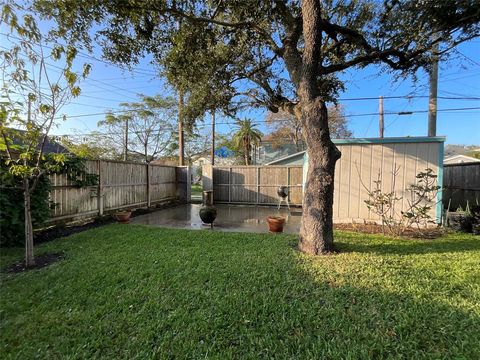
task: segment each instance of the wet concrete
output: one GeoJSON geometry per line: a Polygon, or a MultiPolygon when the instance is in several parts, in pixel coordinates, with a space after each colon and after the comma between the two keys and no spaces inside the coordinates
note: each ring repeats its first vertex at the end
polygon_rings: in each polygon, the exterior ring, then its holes
{"type": "MultiPolygon", "coordinates": [[[[301,209],[297,208],[288,209],[282,208],[278,211],[276,207],[251,206],[232,205],[216,204],[217,212],[217,218],[214,224],[213,231],[220,231],[247,232],[264,233],[269,232],[266,218],[271,215],[280,215],[286,217],[286,222],[284,232],[289,233],[298,233],[300,227],[301,209]]],[[[188,204],[160,210],[133,218],[130,224],[139,224],[170,228],[192,229],[196,230],[205,229],[210,229],[210,225],[203,225],[199,216],[200,204],[188,204]]]]}

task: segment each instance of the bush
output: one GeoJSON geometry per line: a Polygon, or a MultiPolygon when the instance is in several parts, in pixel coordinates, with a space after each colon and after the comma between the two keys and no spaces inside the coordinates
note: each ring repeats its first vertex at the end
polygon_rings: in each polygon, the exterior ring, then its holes
{"type": "MultiPolygon", "coordinates": [[[[0,195],[0,246],[12,246],[24,244],[25,239],[24,228],[24,209],[22,183],[21,179],[10,174],[2,161],[0,177],[1,190],[0,195]]],[[[42,225],[48,218],[50,214],[51,204],[49,200],[49,194],[51,187],[51,183],[47,176],[42,176],[39,180],[36,188],[31,195],[31,202],[32,220],[34,228],[42,225]]]]}
{"type": "MultiPolygon", "coordinates": [[[[40,176],[37,185],[31,195],[31,206],[32,224],[34,229],[42,226],[49,217],[54,204],[49,199],[49,195],[52,186],[47,174],[66,174],[71,185],[81,187],[98,185],[98,175],[87,173],[85,166],[85,160],[74,156],[66,156],[63,154],[46,154],[41,165],[42,169],[46,170],[45,175],[40,176]]],[[[0,246],[12,246],[24,244],[25,238],[24,225],[24,208],[22,182],[21,176],[15,176],[9,171],[9,167],[5,161],[1,158],[0,165],[0,184],[1,188],[0,195],[0,246]]]]}

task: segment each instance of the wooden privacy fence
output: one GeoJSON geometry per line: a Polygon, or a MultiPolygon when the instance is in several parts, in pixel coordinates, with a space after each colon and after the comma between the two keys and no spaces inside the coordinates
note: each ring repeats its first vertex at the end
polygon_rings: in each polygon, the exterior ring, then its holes
{"type": "Polygon", "coordinates": [[[50,177],[53,187],[49,198],[55,204],[50,221],[70,219],[98,215],[102,215],[107,212],[119,209],[149,206],[159,203],[176,200],[187,202],[190,184],[189,168],[129,162],[94,160],[86,162],[86,172],[98,175],[99,180],[97,186],[79,188],[71,184],[65,175],[54,175],[50,177]]]}
{"type": "Polygon", "coordinates": [[[289,193],[289,201],[291,205],[301,205],[302,201],[302,178],[303,166],[216,166],[212,168],[211,166],[205,166],[203,170],[204,174],[204,189],[211,188],[214,192],[214,201],[222,203],[255,204],[271,205],[278,204],[277,190],[279,186],[288,186],[290,190],[289,193]],[[213,179],[213,184],[209,184],[208,178],[213,179]]]}
{"type": "Polygon", "coordinates": [[[479,161],[474,163],[464,163],[444,165],[444,179],[443,202],[444,208],[448,208],[450,205],[450,211],[455,211],[460,205],[464,210],[468,202],[470,206],[480,204],[480,165],[479,161]]]}

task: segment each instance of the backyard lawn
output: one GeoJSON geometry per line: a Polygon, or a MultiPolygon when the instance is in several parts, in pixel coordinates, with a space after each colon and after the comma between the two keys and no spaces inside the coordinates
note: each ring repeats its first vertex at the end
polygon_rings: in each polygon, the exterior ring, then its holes
{"type": "MultiPolygon", "coordinates": [[[[2,272],[0,332],[2,358],[172,358],[256,359],[261,358],[343,358],[445,358],[476,359],[480,357],[480,238],[469,235],[451,235],[435,240],[395,240],[373,235],[336,233],[339,254],[317,258],[301,254],[295,250],[296,240],[293,235],[248,234],[164,229],[115,224],[83,232],[38,246],[37,253],[64,251],[65,259],[42,269],[16,274],[2,272]]],[[[22,249],[2,249],[2,268],[22,256],[22,249]]]]}

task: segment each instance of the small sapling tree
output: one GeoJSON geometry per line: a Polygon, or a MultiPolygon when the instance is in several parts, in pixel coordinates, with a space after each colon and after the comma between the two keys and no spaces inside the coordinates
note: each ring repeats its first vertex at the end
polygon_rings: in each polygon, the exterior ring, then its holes
{"type": "Polygon", "coordinates": [[[382,175],[379,171],[377,179],[373,182],[374,186],[370,189],[362,183],[368,194],[368,199],[364,200],[367,208],[381,219],[382,231],[385,235],[385,228],[392,235],[400,235],[404,233],[406,229],[416,228],[417,232],[421,233],[430,224],[434,224],[430,211],[436,203],[436,196],[440,188],[437,184],[437,176],[432,169],[428,168],[416,175],[416,182],[405,189],[408,195],[405,199],[406,201],[406,206],[404,210],[398,210],[399,206],[399,202],[403,200],[404,196],[399,196],[395,190],[396,179],[400,168],[397,166],[392,174],[392,188],[385,192],[382,187],[382,175]]]}
{"type": "MultiPolygon", "coordinates": [[[[3,77],[0,108],[0,150],[4,154],[6,167],[11,174],[22,179],[25,233],[25,259],[27,268],[35,265],[33,246],[33,231],[31,205],[31,195],[42,177],[59,170],[66,160],[65,154],[53,154],[45,156],[44,151],[49,133],[57,121],[65,118],[60,112],[62,107],[72,98],[81,94],[78,85],[79,76],[71,70],[76,53],[75,48],[56,45],[47,53],[44,39],[37,26],[36,21],[28,9],[14,3],[2,4],[2,9],[0,21],[11,28],[13,38],[9,39],[11,47],[0,51],[1,64],[3,77]],[[57,61],[63,60],[65,65],[56,73],[51,70],[47,61],[51,59],[57,61]]],[[[84,65],[82,77],[87,76],[90,66],[84,65]]]]}

